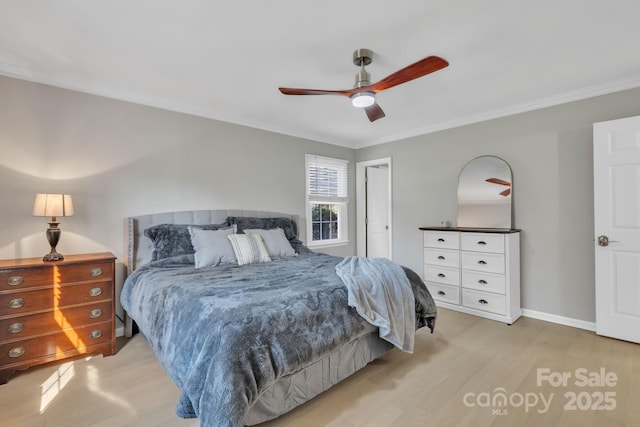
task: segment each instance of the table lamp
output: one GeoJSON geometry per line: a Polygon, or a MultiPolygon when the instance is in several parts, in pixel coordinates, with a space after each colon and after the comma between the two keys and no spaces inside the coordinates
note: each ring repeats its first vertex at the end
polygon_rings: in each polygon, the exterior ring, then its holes
{"type": "Polygon", "coordinates": [[[46,235],[51,248],[50,252],[43,257],[43,261],[56,261],[63,260],[64,256],[56,251],[56,247],[58,243],[61,234],[61,230],[58,226],[57,217],[72,216],[74,212],[72,200],[71,196],[66,194],[37,194],[35,200],[33,210],[33,216],[51,217],[51,221],[47,230],[46,235]]]}

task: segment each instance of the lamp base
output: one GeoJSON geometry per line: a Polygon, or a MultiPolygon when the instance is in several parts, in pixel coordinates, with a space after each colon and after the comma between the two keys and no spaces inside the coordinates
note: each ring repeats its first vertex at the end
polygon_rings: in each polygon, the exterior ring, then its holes
{"type": "Polygon", "coordinates": [[[60,237],[61,231],[58,226],[57,221],[56,223],[55,216],[49,224],[49,227],[46,232],[47,239],[49,243],[50,247],[50,252],[43,257],[43,261],[48,262],[55,261],[59,261],[64,259],[63,255],[56,251],[56,247],[60,237]]]}
{"type": "Polygon", "coordinates": [[[47,262],[58,261],[64,260],[64,256],[54,250],[43,257],[43,261],[47,262]]]}

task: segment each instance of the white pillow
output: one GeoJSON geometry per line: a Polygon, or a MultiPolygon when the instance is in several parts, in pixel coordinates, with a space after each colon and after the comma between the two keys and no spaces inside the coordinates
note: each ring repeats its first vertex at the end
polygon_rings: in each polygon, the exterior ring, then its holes
{"type": "Polygon", "coordinates": [[[195,261],[195,268],[200,268],[222,264],[236,263],[236,258],[233,248],[227,237],[235,232],[233,228],[217,230],[207,230],[196,227],[188,227],[191,237],[191,241],[195,251],[194,257],[195,261]]]}
{"type": "Polygon", "coordinates": [[[244,234],[257,234],[261,236],[268,253],[271,258],[297,256],[295,251],[287,239],[283,229],[278,228],[268,230],[262,229],[245,229],[244,234]]]}
{"type": "Polygon", "coordinates": [[[256,234],[230,234],[226,237],[231,243],[238,265],[242,265],[254,263],[267,262],[272,261],[260,236],[256,234]]]}

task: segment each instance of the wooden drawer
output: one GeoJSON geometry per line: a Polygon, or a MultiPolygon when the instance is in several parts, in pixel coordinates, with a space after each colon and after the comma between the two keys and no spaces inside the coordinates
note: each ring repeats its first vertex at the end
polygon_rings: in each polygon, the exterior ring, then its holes
{"type": "Polygon", "coordinates": [[[459,251],[446,249],[424,248],[424,263],[428,264],[452,267],[459,268],[460,264],[460,259],[459,251]]]}
{"type": "Polygon", "coordinates": [[[460,270],[456,268],[447,267],[439,266],[425,265],[424,270],[424,280],[437,283],[446,284],[455,286],[459,286],[460,282],[460,270]]]}
{"type": "Polygon", "coordinates": [[[461,233],[461,249],[465,251],[472,251],[496,253],[504,253],[505,249],[504,238],[502,234],[486,233],[461,233]]]}
{"type": "Polygon", "coordinates": [[[463,270],[462,275],[461,286],[464,288],[473,289],[501,294],[505,294],[506,288],[506,279],[504,275],[491,273],[463,270]]]}
{"type": "Polygon", "coordinates": [[[80,353],[86,352],[87,347],[92,345],[111,342],[113,333],[112,321],[101,323],[60,332],[55,334],[17,341],[0,343],[0,365],[4,365],[8,366],[48,356],[56,356],[65,357],[65,353],[74,351],[80,353]]]}
{"type": "Polygon", "coordinates": [[[506,311],[505,308],[506,300],[504,295],[483,292],[467,289],[462,289],[462,304],[463,306],[497,314],[504,315],[506,311]]]}
{"type": "Polygon", "coordinates": [[[98,263],[85,263],[61,265],[59,266],[45,264],[41,266],[29,268],[20,268],[0,270],[0,291],[13,290],[27,288],[58,285],[91,280],[110,280],[113,276],[113,262],[100,262],[98,263]]]}
{"type": "Polygon", "coordinates": [[[31,312],[36,311],[43,311],[66,306],[86,303],[103,301],[112,299],[112,281],[107,282],[87,283],[78,285],[60,286],[50,288],[7,293],[0,294],[0,316],[5,316],[31,312]]]}
{"type": "Polygon", "coordinates": [[[465,252],[467,251],[461,253],[461,263],[462,269],[494,273],[503,274],[505,273],[505,258],[504,254],[473,252],[465,252]]]}
{"type": "Polygon", "coordinates": [[[112,301],[106,301],[101,303],[79,306],[41,313],[14,317],[0,320],[0,341],[24,339],[40,335],[54,333],[66,329],[71,329],[90,324],[103,322],[112,319],[112,301]]]}
{"type": "Polygon", "coordinates": [[[424,231],[424,247],[438,248],[449,249],[459,249],[459,232],[437,231],[424,231]]]}
{"type": "Polygon", "coordinates": [[[426,282],[426,285],[434,300],[439,301],[457,305],[460,305],[460,290],[458,287],[446,285],[430,282],[426,282]]]}

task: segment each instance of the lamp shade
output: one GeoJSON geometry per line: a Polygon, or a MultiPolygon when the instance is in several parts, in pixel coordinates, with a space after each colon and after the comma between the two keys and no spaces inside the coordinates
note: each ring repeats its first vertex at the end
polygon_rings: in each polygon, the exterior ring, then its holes
{"type": "Polygon", "coordinates": [[[41,194],[37,194],[35,199],[32,216],[58,217],[59,216],[63,217],[70,216],[74,214],[73,204],[71,196],[66,194],[41,194]]]}

